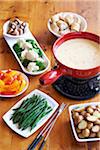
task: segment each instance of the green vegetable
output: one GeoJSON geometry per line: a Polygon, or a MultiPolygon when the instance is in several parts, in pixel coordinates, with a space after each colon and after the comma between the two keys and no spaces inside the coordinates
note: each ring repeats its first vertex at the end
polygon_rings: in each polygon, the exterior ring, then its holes
{"type": "Polygon", "coordinates": [[[17,42],[13,47],[14,50],[19,58],[21,58],[21,52],[23,51],[18,44],[17,42]]]}
{"type": "Polygon", "coordinates": [[[40,58],[41,57],[43,56],[42,52],[35,42],[34,40],[28,39],[25,41],[28,42],[31,44],[32,44],[32,46],[35,52],[39,54],[40,58]]]}
{"type": "Polygon", "coordinates": [[[39,70],[41,70],[45,69],[45,64],[44,63],[40,61],[36,61],[36,65],[39,66],[39,70]]]}
{"type": "MultiPolygon", "coordinates": [[[[21,53],[23,50],[24,49],[20,48],[20,46],[17,42],[13,47],[13,48],[20,60],[22,64],[26,69],[28,65],[31,61],[32,63],[32,61],[26,59],[22,59],[21,54],[21,53]]],[[[32,51],[32,50],[36,52],[39,56],[40,57],[44,56],[43,55],[42,51],[41,50],[38,46],[35,41],[31,39],[27,39],[26,42],[30,43],[32,45],[33,49],[30,48],[29,50],[32,51]]],[[[39,71],[43,70],[44,68],[45,70],[45,66],[46,67],[44,63],[40,61],[35,61],[37,66],[39,66],[39,71]]]]}
{"type": "Polygon", "coordinates": [[[18,128],[24,130],[28,128],[29,126],[31,129],[32,130],[43,117],[51,111],[52,111],[52,110],[51,106],[49,106],[45,98],[43,98],[39,95],[35,95],[34,93],[34,95],[29,98],[28,98],[22,102],[22,104],[17,108],[12,110],[14,111],[14,112],[11,117],[10,120],[12,120],[14,124],[18,123],[18,128]]]}
{"type": "Polygon", "coordinates": [[[28,65],[31,61],[26,59],[25,59],[21,61],[24,67],[27,67],[28,65]]]}

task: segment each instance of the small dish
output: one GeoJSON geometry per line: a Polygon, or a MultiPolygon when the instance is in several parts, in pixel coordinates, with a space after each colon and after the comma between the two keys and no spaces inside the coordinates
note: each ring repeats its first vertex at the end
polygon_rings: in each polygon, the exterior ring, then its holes
{"type": "MultiPolygon", "coordinates": [[[[72,15],[80,19],[81,21],[81,28],[79,32],[84,31],[86,31],[87,27],[87,23],[86,19],[82,16],[76,13],[70,12],[61,12],[54,15],[62,15],[60,14],[68,15],[72,15]]],[[[64,35],[65,34],[62,35],[57,33],[53,31],[50,25],[51,21],[51,19],[49,19],[47,25],[48,28],[51,33],[55,35],[55,36],[59,38],[60,37],[64,35]]],[[[72,32],[67,32],[69,33],[73,32],[71,31],[72,32]]],[[[67,34],[67,33],[66,32],[66,34],[67,34]]]]}
{"type": "MultiPolygon", "coordinates": [[[[7,98],[16,97],[20,95],[26,91],[29,85],[29,80],[27,76],[23,73],[19,71],[16,71],[22,75],[26,82],[26,85],[22,91],[16,94],[10,95],[6,95],[0,94],[0,97],[6,97],[7,98]]],[[[2,70],[4,72],[7,70],[2,70]]]]}
{"type": "Polygon", "coordinates": [[[15,36],[7,33],[8,29],[8,26],[10,21],[9,20],[5,22],[3,26],[3,35],[10,38],[16,38],[14,39],[24,37],[27,35],[28,29],[28,22],[27,25],[25,33],[21,34],[22,35],[17,35],[15,36]]]}
{"type": "Polygon", "coordinates": [[[34,90],[26,96],[23,98],[8,111],[3,117],[3,119],[10,128],[17,133],[22,136],[26,138],[30,136],[31,135],[41,127],[52,115],[58,107],[59,105],[55,100],[43,92],[39,90],[36,89],[34,90]],[[23,131],[17,128],[17,124],[13,124],[12,120],[10,120],[11,116],[13,112],[13,109],[18,108],[18,105],[19,107],[21,103],[27,98],[31,97],[33,94],[41,95],[44,99],[45,97],[47,101],[48,102],[52,109],[52,111],[41,119],[36,126],[37,127],[34,127],[30,132],[30,129],[28,128],[24,130],[23,131]]]}
{"type": "Polygon", "coordinates": [[[72,110],[77,108],[80,107],[86,107],[92,105],[90,106],[95,106],[99,104],[100,106],[100,102],[93,102],[89,103],[79,104],[69,106],[69,112],[71,124],[72,129],[75,137],[78,142],[82,142],[95,141],[99,141],[100,139],[100,138],[88,138],[80,139],[77,135],[76,130],[74,124],[74,122],[72,116],[72,110]]]}

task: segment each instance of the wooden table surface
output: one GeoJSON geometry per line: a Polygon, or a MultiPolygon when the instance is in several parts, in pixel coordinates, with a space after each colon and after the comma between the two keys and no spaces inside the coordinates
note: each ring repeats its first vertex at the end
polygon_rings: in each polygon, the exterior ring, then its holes
{"type": "MultiPolygon", "coordinates": [[[[51,67],[53,67],[54,63],[54,59],[51,51],[53,43],[57,39],[48,31],[47,26],[47,21],[49,17],[58,12],[65,11],[69,11],[78,13],[85,17],[88,23],[88,28],[87,30],[94,33],[99,35],[100,28],[99,27],[100,22],[99,13],[100,0],[45,0],[0,0],[0,70],[9,68],[18,70],[22,71],[18,63],[9,48],[3,37],[2,30],[3,25],[5,21],[12,17],[16,16],[23,20],[26,20],[29,24],[30,29],[33,34],[36,38],[41,46],[44,50],[51,62],[51,67]]],[[[29,76],[30,82],[30,84],[28,90],[23,94],[22,95],[15,98],[0,98],[0,150],[27,150],[27,147],[32,141],[35,137],[37,135],[38,131],[30,137],[26,139],[22,137],[21,137],[12,131],[4,122],[2,118],[3,114],[8,111],[11,107],[23,97],[36,88],[41,90],[51,96],[60,103],[64,102],[65,103],[69,105],[79,103],[83,103],[96,101],[100,101],[100,95],[98,95],[93,98],[88,100],[82,101],[73,100],[66,98],[60,94],[51,86],[50,85],[45,87],[40,85],[39,80],[39,76],[29,76]]],[[[100,142],[90,142],[78,143],[75,139],[72,132],[69,120],[69,117],[68,110],[67,110],[63,112],[63,113],[59,118],[56,123],[48,139],[44,148],[44,150],[100,150],[100,142]]]]}

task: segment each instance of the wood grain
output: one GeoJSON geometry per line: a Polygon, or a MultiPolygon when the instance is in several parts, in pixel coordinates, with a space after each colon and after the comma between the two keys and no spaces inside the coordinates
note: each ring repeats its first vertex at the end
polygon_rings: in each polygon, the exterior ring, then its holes
{"type": "MultiPolygon", "coordinates": [[[[85,1],[77,0],[20,0],[0,0],[0,69],[9,69],[7,68],[16,69],[21,71],[21,69],[18,63],[13,55],[10,50],[3,37],[2,30],[3,25],[5,21],[12,17],[16,16],[23,20],[26,20],[29,24],[30,29],[33,34],[36,38],[43,49],[47,55],[51,62],[51,67],[53,67],[55,63],[55,61],[51,51],[53,43],[57,39],[48,31],[47,26],[47,21],[49,17],[58,12],[65,11],[77,12],[78,13],[85,17],[88,23],[88,31],[99,35],[100,29],[99,30],[100,19],[99,15],[100,11],[99,12],[100,1],[98,0],[83,0],[85,1]]],[[[0,98],[0,150],[27,150],[27,147],[32,141],[38,132],[37,132],[30,137],[26,139],[21,137],[13,132],[4,122],[2,119],[3,114],[8,111],[11,107],[23,97],[31,91],[37,88],[45,92],[49,95],[51,96],[60,103],[64,102],[69,105],[79,103],[83,103],[96,101],[100,101],[100,95],[98,95],[93,98],[89,100],[81,101],[77,101],[69,99],[64,97],[55,90],[52,86],[48,86],[44,87],[40,85],[39,80],[38,80],[40,76],[36,76],[34,77],[30,76],[29,78],[30,80],[30,84],[28,90],[22,95],[18,97],[14,98],[0,98]]],[[[44,150],[99,150],[100,148],[100,142],[98,142],[78,143],[75,139],[72,132],[69,120],[69,116],[68,111],[67,109],[59,118],[56,123],[54,128],[48,139],[44,148],[44,150]]]]}

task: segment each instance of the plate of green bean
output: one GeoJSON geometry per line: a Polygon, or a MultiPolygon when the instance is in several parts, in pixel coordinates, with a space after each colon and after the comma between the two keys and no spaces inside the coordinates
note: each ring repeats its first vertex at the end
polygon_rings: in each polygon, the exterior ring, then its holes
{"type": "Polygon", "coordinates": [[[23,98],[11,108],[8,112],[4,114],[3,119],[10,128],[18,134],[26,138],[33,134],[36,131],[49,119],[58,107],[59,105],[55,100],[45,93],[37,89],[33,90],[33,91],[23,98]]]}

